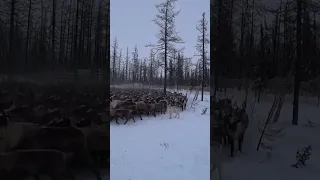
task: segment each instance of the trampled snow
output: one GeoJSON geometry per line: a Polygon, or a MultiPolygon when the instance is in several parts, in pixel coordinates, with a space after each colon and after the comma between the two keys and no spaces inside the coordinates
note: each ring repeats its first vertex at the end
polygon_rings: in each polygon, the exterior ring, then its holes
{"type": "MultiPolygon", "coordinates": [[[[292,116],[292,95],[287,95],[278,123],[274,126],[279,126],[284,128],[281,134],[281,136],[276,138],[272,146],[274,149],[271,154],[271,158],[269,160],[265,152],[257,152],[256,149],[260,134],[258,130],[258,121],[262,120],[266,120],[269,111],[272,105],[273,97],[272,95],[264,95],[259,103],[256,104],[255,111],[252,118],[251,115],[253,96],[252,93],[249,97],[248,112],[250,119],[250,124],[245,136],[244,142],[243,153],[237,154],[235,158],[231,159],[229,156],[229,151],[226,151],[222,161],[221,174],[221,180],[284,180],[282,179],[299,180],[303,179],[310,180],[316,180],[320,179],[320,174],[319,170],[320,164],[320,107],[317,107],[317,98],[309,97],[300,97],[299,118],[299,125],[295,126],[291,124],[292,116]],[[296,151],[309,145],[312,145],[312,154],[305,167],[298,169],[290,166],[296,162],[296,151]],[[311,121],[315,127],[308,127],[308,121],[311,121]]],[[[227,93],[229,97],[233,96],[235,101],[236,99],[240,105],[245,96],[244,92],[239,92],[236,90],[227,93]]]]}
{"type": "Polygon", "coordinates": [[[210,98],[209,94],[205,95],[203,102],[199,101],[201,97],[199,95],[197,103],[194,108],[190,109],[191,103],[195,93],[191,93],[188,100],[187,109],[180,113],[180,119],[169,119],[169,114],[159,115],[158,113],[156,118],[152,116],[143,116],[141,121],[137,116],[135,124],[131,119],[126,125],[123,125],[124,121],[119,120],[120,126],[113,121],[110,126],[110,179],[115,180],[194,180],[205,180],[210,179],[210,147],[209,143],[210,139],[210,98]],[[202,111],[207,107],[207,112],[202,116],[202,111]]]}

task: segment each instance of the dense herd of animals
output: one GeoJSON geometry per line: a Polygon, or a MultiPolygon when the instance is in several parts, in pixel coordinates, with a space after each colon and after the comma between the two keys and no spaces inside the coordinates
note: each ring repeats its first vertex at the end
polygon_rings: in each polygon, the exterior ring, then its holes
{"type": "Polygon", "coordinates": [[[244,135],[249,124],[249,119],[244,107],[239,108],[237,105],[232,104],[231,99],[220,99],[222,100],[212,102],[213,106],[211,106],[213,114],[213,122],[211,126],[211,141],[220,148],[230,145],[230,154],[232,158],[234,156],[235,142],[238,142],[238,149],[241,153],[242,149],[242,144],[244,139],[244,135]]]}
{"type": "Polygon", "coordinates": [[[101,87],[83,87],[71,88],[63,85],[39,86],[33,84],[11,83],[1,83],[0,93],[0,180],[20,180],[30,176],[39,179],[40,175],[49,177],[54,180],[75,179],[79,172],[88,171],[99,180],[104,179],[100,172],[102,168],[108,169],[109,163],[109,120],[107,119],[110,94],[101,87]]]}
{"type": "Polygon", "coordinates": [[[157,113],[164,113],[169,112],[170,116],[186,108],[187,96],[180,93],[172,93],[168,91],[166,95],[162,95],[162,91],[141,89],[114,89],[110,92],[107,87],[95,86],[86,87],[82,86],[72,88],[67,85],[39,85],[27,83],[3,82],[0,87],[0,180],[19,180],[28,177],[33,177],[38,180],[41,174],[56,180],[71,179],[75,179],[78,172],[89,170],[98,180],[102,180],[101,168],[109,169],[109,154],[110,150],[109,143],[109,124],[114,118],[118,124],[118,119],[125,119],[126,123],[137,116],[142,120],[143,115],[150,115],[157,116],[157,113]]]}
{"type": "Polygon", "coordinates": [[[173,113],[175,113],[175,117],[179,117],[179,111],[185,110],[187,102],[187,96],[181,93],[173,92],[167,92],[164,96],[163,91],[150,89],[128,89],[114,88],[111,90],[110,105],[110,115],[111,121],[116,119],[116,123],[119,124],[118,119],[120,118],[127,121],[123,124],[126,124],[131,118],[135,123],[135,117],[139,117],[143,121],[142,115],[152,115],[156,118],[157,113],[164,114],[168,111],[171,120],[173,113]]]}

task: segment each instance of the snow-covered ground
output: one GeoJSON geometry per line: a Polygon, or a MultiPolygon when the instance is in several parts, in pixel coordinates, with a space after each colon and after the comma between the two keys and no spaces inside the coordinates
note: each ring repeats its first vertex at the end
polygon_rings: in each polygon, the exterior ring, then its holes
{"type": "MultiPolygon", "coordinates": [[[[186,111],[180,112],[180,119],[170,119],[168,114],[162,115],[158,114],[157,117],[143,117],[143,121],[136,118],[136,124],[131,120],[125,126],[120,120],[118,125],[113,122],[110,126],[110,179],[115,180],[176,180],[180,179],[187,180],[205,180],[210,179],[210,147],[209,143],[210,137],[210,95],[206,94],[203,102],[198,102],[194,109],[190,109],[191,103],[194,93],[190,93],[186,111]],[[207,107],[207,112],[202,116],[202,111],[207,107]]],[[[199,94],[198,100],[202,99],[199,94]]]]}
{"type": "MultiPolygon", "coordinates": [[[[256,149],[260,134],[257,127],[259,121],[266,120],[267,116],[272,104],[273,99],[273,95],[264,95],[261,100],[260,103],[256,104],[255,111],[250,119],[250,124],[245,136],[244,143],[243,153],[237,154],[235,158],[232,159],[228,157],[229,151],[227,153],[223,158],[221,172],[221,180],[284,180],[282,179],[299,180],[303,179],[312,180],[316,180],[320,179],[319,166],[320,168],[320,143],[319,139],[320,135],[320,107],[317,107],[317,98],[309,97],[300,97],[299,124],[298,126],[291,125],[292,113],[292,95],[287,95],[278,123],[275,126],[283,127],[284,129],[279,137],[275,139],[272,145],[274,149],[271,154],[271,158],[269,161],[265,152],[257,152],[256,149]],[[292,164],[296,163],[296,151],[309,145],[312,145],[312,154],[307,163],[306,167],[297,169],[291,166],[292,164]],[[308,127],[308,120],[314,123],[314,127],[308,127]]],[[[236,90],[228,90],[227,96],[232,97],[240,104],[245,96],[245,92],[239,92],[236,90]]],[[[248,113],[250,118],[253,104],[253,94],[249,95],[248,108],[248,113]]]]}

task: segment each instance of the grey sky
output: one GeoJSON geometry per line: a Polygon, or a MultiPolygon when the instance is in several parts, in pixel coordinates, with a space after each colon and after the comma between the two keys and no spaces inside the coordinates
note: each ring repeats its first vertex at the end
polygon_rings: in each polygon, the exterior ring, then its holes
{"type": "MultiPolygon", "coordinates": [[[[150,43],[156,43],[157,40],[155,35],[158,31],[158,26],[152,21],[158,12],[154,5],[163,2],[163,0],[111,0],[110,9],[111,13],[110,18],[111,44],[116,36],[117,37],[120,49],[121,47],[124,56],[128,45],[130,56],[133,51],[134,46],[137,45],[139,53],[139,57],[149,57],[150,48],[144,46],[150,43]]],[[[201,18],[204,11],[208,22],[208,34],[210,29],[210,0],[179,0],[176,4],[177,10],[181,10],[181,11],[176,20],[176,28],[180,35],[184,41],[185,51],[185,55],[189,57],[193,56],[196,52],[195,48],[197,37],[199,33],[196,28],[196,26],[201,18]]]]}

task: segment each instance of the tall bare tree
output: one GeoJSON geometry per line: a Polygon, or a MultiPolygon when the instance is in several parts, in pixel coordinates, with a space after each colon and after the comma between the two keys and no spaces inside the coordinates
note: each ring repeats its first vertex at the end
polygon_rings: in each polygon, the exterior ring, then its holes
{"type": "Polygon", "coordinates": [[[299,103],[299,99],[300,93],[299,95],[300,83],[300,69],[301,51],[301,5],[302,1],[301,0],[297,0],[297,22],[296,21],[297,29],[296,37],[297,41],[296,48],[297,53],[296,53],[295,72],[294,93],[293,114],[292,124],[294,125],[298,125],[298,119],[299,103]]]}
{"type": "Polygon", "coordinates": [[[175,8],[175,4],[178,0],[164,0],[166,1],[161,3],[157,5],[156,4],[157,11],[158,9],[158,14],[156,15],[156,19],[153,20],[155,24],[159,27],[159,32],[155,35],[158,39],[157,44],[155,45],[148,45],[153,47],[156,51],[156,54],[159,50],[162,54],[163,52],[164,64],[164,94],[166,94],[167,84],[167,71],[168,66],[167,62],[168,54],[175,49],[174,46],[175,43],[183,43],[182,39],[181,38],[178,34],[175,28],[175,18],[179,15],[180,11],[176,11],[175,8]]]}
{"type": "Polygon", "coordinates": [[[197,40],[198,44],[196,46],[197,51],[201,54],[197,55],[201,57],[202,65],[202,70],[201,77],[202,75],[201,88],[202,86],[201,95],[201,101],[203,101],[203,97],[205,82],[205,77],[207,62],[206,57],[208,52],[206,49],[206,45],[209,44],[208,30],[207,27],[208,23],[205,16],[205,12],[204,14],[203,12],[201,20],[199,21],[199,25],[197,26],[197,30],[199,31],[201,35],[199,35],[197,40]]]}

